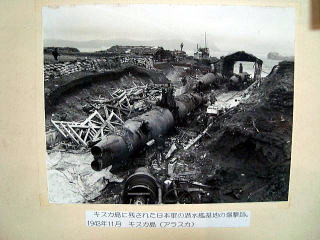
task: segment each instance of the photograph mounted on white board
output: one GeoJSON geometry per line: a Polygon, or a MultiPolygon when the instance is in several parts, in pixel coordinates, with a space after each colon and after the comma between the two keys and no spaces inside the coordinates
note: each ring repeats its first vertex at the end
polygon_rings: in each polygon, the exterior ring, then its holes
{"type": "Polygon", "coordinates": [[[46,132],[48,197],[50,203],[152,204],[186,204],[287,201],[288,197],[291,156],[293,113],[294,53],[295,21],[293,8],[240,6],[133,4],[129,5],[91,5],[44,7],[42,11],[43,22],[45,123],[46,132]]]}

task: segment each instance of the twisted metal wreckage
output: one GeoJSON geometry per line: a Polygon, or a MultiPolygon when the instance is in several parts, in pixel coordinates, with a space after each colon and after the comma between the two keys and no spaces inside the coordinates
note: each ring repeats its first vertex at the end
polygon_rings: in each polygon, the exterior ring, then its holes
{"type": "MultiPolygon", "coordinates": [[[[170,93],[174,89],[162,90],[162,98],[158,105],[151,110],[141,115],[128,120],[124,124],[118,132],[114,134],[102,137],[102,140],[91,148],[91,152],[94,157],[94,160],[91,164],[92,169],[99,171],[111,165],[118,165],[126,162],[131,155],[138,151],[141,147],[145,146],[147,142],[151,140],[167,134],[179,121],[184,119],[187,115],[206,102],[206,98],[195,93],[188,93],[180,95],[174,99],[170,93]]],[[[215,74],[209,73],[199,79],[198,83],[200,82],[204,85],[208,86],[216,80],[215,74]]]]}
{"type": "Polygon", "coordinates": [[[94,143],[100,141],[102,137],[111,133],[118,127],[124,125],[124,118],[129,116],[133,111],[140,110],[147,106],[140,101],[147,98],[154,101],[156,97],[156,95],[160,93],[160,90],[156,89],[149,91],[148,86],[141,83],[141,85],[137,85],[134,83],[133,87],[126,89],[117,89],[110,93],[111,99],[100,98],[96,99],[91,99],[91,106],[94,110],[93,112],[88,118],[81,122],[59,121],[51,119],[52,124],[65,139],[71,139],[76,144],[88,147],[94,143]],[[136,99],[135,104],[131,104],[131,102],[136,99]]]}
{"type": "MultiPolygon", "coordinates": [[[[91,148],[91,152],[94,157],[94,161],[91,164],[92,169],[99,171],[111,165],[113,166],[125,164],[132,155],[149,142],[166,134],[180,121],[184,119],[187,115],[206,102],[206,98],[196,93],[189,93],[183,94],[175,98],[173,96],[173,88],[162,89],[162,98],[153,109],[139,116],[127,120],[119,131],[115,134],[102,137],[102,140],[91,148]]],[[[175,180],[165,180],[162,184],[151,174],[147,168],[144,167],[136,169],[134,173],[127,178],[125,182],[122,197],[122,203],[131,204],[149,204],[172,203],[181,203],[210,202],[206,197],[207,195],[203,189],[210,187],[199,183],[192,183],[175,180]]],[[[216,75],[209,73],[200,78],[196,85],[196,89],[208,87],[216,81],[216,75]]]]}

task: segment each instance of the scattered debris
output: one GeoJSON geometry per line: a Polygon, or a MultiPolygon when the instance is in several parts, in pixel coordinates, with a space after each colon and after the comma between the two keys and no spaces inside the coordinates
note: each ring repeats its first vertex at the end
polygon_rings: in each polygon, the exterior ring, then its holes
{"type": "Polygon", "coordinates": [[[177,163],[177,159],[175,158],[173,158],[168,164],[168,174],[172,179],[174,176],[175,167],[177,163]]]}
{"type": "Polygon", "coordinates": [[[150,147],[151,146],[155,143],[155,140],[153,139],[149,141],[145,144],[150,147]]]}
{"type": "Polygon", "coordinates": [[[47,157],[48,183],[48,195],[50,203],[85,203],[101,195],[101,191],[111,183],[120,183],[124,180],[120,177],[109,172],[111,167],[100,172],[95,172],[91,170],[90,164],[91,158],[90,153],[80,153],[50,152],[47,157]]]}
{"type": "Polygon", "coordinates": [[[190,140],[188,144],[184,147],[184,150],[187,150],[192,146],[204,136],[209,130],[213,124],[214,123],[210,123],[206,129],[194,139],[190,140]]]}

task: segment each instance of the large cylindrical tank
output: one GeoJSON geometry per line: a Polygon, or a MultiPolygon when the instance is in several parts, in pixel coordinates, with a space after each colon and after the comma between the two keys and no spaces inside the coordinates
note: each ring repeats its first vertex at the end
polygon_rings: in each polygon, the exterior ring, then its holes
{"type": "Polygon", "coordinates": [[[199,95],[190,93],[191,94],[184,94],[177,97],[176,98],[175,100],[178,107],[179,117],[179,119],[184,119],[188,113],[189,113],[193,111],[200,105],[204,103],[205,99],[199,95]]]}
{"type": "Polygon", "coordinates": [[[202,82],[202,84],[207,86],[213,83],[216,77],[213,73],[208,73],[206,74],[199,79],[198,82],[202,82]]]}
{"type": "Polygon", "coordinates": [[[174,119],[172,113],[168,109],[157,107],[155,109],[136,117],[126,121],[121,129],[115,134],[103,137],[101,141],[91,148],[91,152],[94,156],[94,160],[91,164],[91,166],[94,170],[99,171],[109,166],[127,159],[132,154],[142,147],[150,140],[155,138],[160,135],[165,135],[174,125],[174,119]]]}
{"type": "Polygon", "coordinates": [[[207,73],[199,79],[198,80],[196,83],[195,87],[194,85],[194,90],[199,91],[199,90],[203,90],[208,88],[213,84],[219,82],[220,77],[211,73],[207,73]]]}

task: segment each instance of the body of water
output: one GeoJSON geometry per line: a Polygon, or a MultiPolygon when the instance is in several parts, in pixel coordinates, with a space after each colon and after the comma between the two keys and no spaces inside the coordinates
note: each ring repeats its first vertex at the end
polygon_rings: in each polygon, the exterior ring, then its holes
{"type": "MultiPolygon", "coordinates": [[[[273,60],[265,58],[261,58],[260,56],[260,58],[263,62],[262,67],[262,71],[261,76],[264,77],[268,75],[271,72],[272,68],[280,62],[279,60],[273,60]]],[[[234,72],[237,73],[239,72],[239,67],[240,63],[242,63],[243,67],[243,72],[248,72],[253,78],[254,70],[254,64],[253,62],[236,62],[236,63],[234,66],[234,72]]]]}

